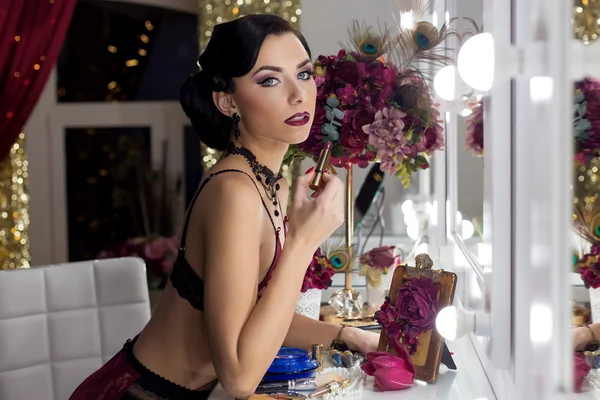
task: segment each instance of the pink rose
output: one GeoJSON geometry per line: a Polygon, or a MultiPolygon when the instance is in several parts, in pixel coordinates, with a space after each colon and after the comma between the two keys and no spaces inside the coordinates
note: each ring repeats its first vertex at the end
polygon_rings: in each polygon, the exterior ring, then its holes
{"type": "Polygon", "coordinates": [[[356,87],[358,83],[358,73],[356,63],[349,61],[343,61],[337,64],[335,74],[336,78],[341,79],[345,83],[351,85],[352,87],[356,87]]]}
{"type": "Polygon", "coordinates": [[[439,288],[430,278],[413,278],[410,283],[401,288],[396,303],[396,307],[400,318],[406,321],[409,326],[420,328],[422,333],[433,328],[437,313],[438,297],[439,288]]]}
{"type": "Polygon", "coordinates": [[[370,124],[374,121],[375,115],[375,111],[370,108],[363,108],[352,112],[348,112],[351,119],[352,128],[356,131],[364,132],[363,127],[370,124]]]}
{"type": "Polygon", "coordinates": [[[383,271],[387,273],[389,269],[397,267],[401,262],[400,256],[395,253],[396,246],[384,246],[382,247],[374,248],[360,257],[360,264],[366,264],[373,268],[383,271]]]}

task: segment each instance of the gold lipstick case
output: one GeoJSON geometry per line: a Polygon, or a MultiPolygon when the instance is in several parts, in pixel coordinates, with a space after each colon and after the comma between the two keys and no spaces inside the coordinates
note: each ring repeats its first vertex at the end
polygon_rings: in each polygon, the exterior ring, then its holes
{"type": "Polygon", "coordinates": [[[320,154],[315,169],[313,177],[310,182],[309,186],[311,190],[315,191],[321,188],[323,184],[323,175],[326,171],[329,165],[329,161],[331,156],[332,144],[331,142],[327,142],[320,154]]]}

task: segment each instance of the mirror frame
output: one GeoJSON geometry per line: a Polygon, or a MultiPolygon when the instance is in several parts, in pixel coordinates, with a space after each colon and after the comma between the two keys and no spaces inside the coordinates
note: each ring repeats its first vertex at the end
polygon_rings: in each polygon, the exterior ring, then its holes
{"type": "MultiPolygon", "coordinates": [[[[449,242],[455,246],[455,251],[461,255],[475,277],[471,276],[477,283],[482,292],[475,295],[473,287],[465,287],[460,298],[464,305],[469,303],[467,296],[481,297],[483,304],[474,311],[485,314],[489,319],[492,332],[476,338],[483,348],[493,368],[500,370],[511,369],[512,343],[512,211],[512,170],[511,166],[512,152],[512,96],[511,81],[495,86],[484,98],[484,137],[485,149],[484,168],[483,241],[481,248],[483,255],[475,256],[468,248],[460,234],[456,218],[458,209],[457,202],[458,197],[457,150],[459,145],[457,138],[457,120],[462,117],[455,114],[446,114],[447,151],[447,177],[448,181],[447,198],[447,233],[449,242]]],[[[511,4],[507,2],[494,2],[490,0],[483,0],[483,27],[485,32],[490,32],[498,43],[512,44],[511,4]]],[[[448,0],[447,8],[451,15],[458,16],[456,11],[458,0],[448,0]]]]}

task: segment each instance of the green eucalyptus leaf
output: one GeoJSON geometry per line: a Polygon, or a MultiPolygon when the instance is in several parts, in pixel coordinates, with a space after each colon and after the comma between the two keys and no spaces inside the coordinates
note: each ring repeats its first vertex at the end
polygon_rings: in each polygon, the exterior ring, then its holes
{"type": "Polygon", "coordinates": [[[333,108],[337,108],[340,104],[339,100],[336,99],[338,98],[333,97],[329,97],[327,100],[326,104],[330,107],[333,108]]]}
{"type": "Polygon", "coordinates": [[[326,109],[325,111],[326,119],[329,121],[333,122],[335,120],[335,116],[334,111],[333,111],[330,109],[326,109]]]}
{"type": "MultiPolygon", "coordinates": [[[[322,126],[321,130],[324,135],[331,136],[338,133],[336,131],[334,126],[327,124],[326,124],[322,126]]],[[[334,140],[336,139],[332,139],[330,140],[334,140]]]]}
{"type": "Polygon", "coordinates": [[[345,112],[337,108],[332,110],[335,117],[336,118],[339,120],[342,120],[344,118],[345,112]]]}

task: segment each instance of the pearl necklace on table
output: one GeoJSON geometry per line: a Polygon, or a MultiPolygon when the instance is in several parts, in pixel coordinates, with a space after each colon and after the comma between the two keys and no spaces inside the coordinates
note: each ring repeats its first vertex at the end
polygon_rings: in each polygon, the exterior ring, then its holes
{"type": "Polygon", "coordinates": [[[333,367],[324,369],[320,374],[334,373],[340,375],[345,379],[352,378],[352,383],[346,387],[342,388],[335,394],[329,393],[322,396],[323,400],[330,400],[342,398],[344,399],[358,396],[363,392],[367,376],[361,368],[359,363],[356,363],[352,368],[333,367]]]}
{"type": "Polygon", "coordinates": [[[592,369],[588,374],[585,379],[585,381],[594,391],[599,392],[600,392],[600,370],[596,369],[592,369]]]}

